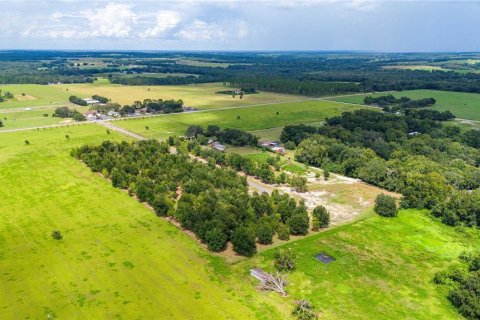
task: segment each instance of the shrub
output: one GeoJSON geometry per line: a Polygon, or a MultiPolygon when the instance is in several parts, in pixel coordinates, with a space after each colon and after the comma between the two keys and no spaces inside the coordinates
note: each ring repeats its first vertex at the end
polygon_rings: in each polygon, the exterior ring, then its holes
{"type": "Polygon", "coordinates": [[[328,180],[330,176],[330,171],[328,169],[324,169],[323,172],[324,180],[327,181],[328,181],[328,180]]]}
{"type": "Polygon", "coordinates": [[[63,237],[63,236],[59,230],[53,230],[51,235],[53,239],[57,240],[61,240],[63,237]]]}
{"type": "Polygon", "coordinates": [[[395,198],[389,196],[382,193],[383,194],[380,194],[376,197],[374,211],[378,214],[385,217],[395,217],[397,214],[397,208],[395,198]]]}
{"type": "Polygon", "coordinates": [[[290,230],[288,226],[283,224],[280,224],[277,231],[278,237],[281,240],[289,240],[290,238],[290,230]]]}
{"type": "Polygon", "coordinates": [[[227,246],[227,235],[218,228],[215,228],[210,230],[206,232],[205,240],[210,251],[219,252],[225,250],[227,246]]]}
{"type": "Polygon", "coordinates": [[[316,218],[318,225],[319,228],[327,228],[330,222],[330,214],[325,207],[321,206],[318,206],[313,210],[312,215],[316,218]]]}
{"type": "Polygon", "coordinates": [[[301,300],[297,302],[295,307],[292,312],[292,315],[296,317],[296,319],[301,320],[311,320],[318,319],[317,313],[316,315],[313,305],[308,301],[306,300],[301,300]]]}
{"type": "Polygon", "coordinates": [[[285,149],[292,150],[294,150],[296,147],[295,143],[293,141],[290,141],[286,142],[284,146],[285,146],[285,149]]]}
{"type": "Polygon", "coordinates": [[[295,260],[296,258],[296,254],[289,248],[290,249],[280,250],[276,252],[274,258],[275,258],[274,263],[275,268],[279,271],[290,271],[295,269],[296,268],[296,264],[295,260]]]}
{"type": "Polygon", "coordinates": [[[251,256],[256,253],[255,234],[248,229],[244,227],[238,227],[233,233],[231,241],[233,245],[233,250],[237,253],[241,255],[247,256],[251,256]]]}
{"type": "Polygon", "coordinates": [[[258,242],[261,244],[271,244],[274,233],[273,229],[268,223],[264,222],[257,226],[256,234],[258,238],[258,242]]]}
{"type": "Polygon", "coordinates": [[[291,234],[296,235],[304,235],[308,233],[309,223],[308,215],[305,213],[306,214],[300,213],[295,213],[288,219],[287,223],[290,229],[291,234]]]}

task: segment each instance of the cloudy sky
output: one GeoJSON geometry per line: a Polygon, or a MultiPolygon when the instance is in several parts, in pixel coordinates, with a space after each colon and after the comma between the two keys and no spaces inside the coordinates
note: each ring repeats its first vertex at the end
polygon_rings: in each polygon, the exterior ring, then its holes
{"type": "Polygon", "coordinates": [[[353,50],[394,52],[417,51],[480,51],[480,1],[438,0],[423,1],[357,0],[273,0],[255,1],[233,0],[182,0],[170,1],[154,0],[109,1],[69,0],[0,0],[3,12],[0,24],[0,49],[70,49],[101,50],[110,49],[133,50],[353,50]]]}

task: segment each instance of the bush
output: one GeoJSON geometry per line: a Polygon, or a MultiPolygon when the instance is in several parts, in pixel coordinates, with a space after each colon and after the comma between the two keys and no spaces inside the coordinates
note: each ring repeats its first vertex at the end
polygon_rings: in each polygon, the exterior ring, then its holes
{"type": "Polygon", "coordinates": [[[53,239],[57,240],[61,240],[63,237],[63,236],[59,230],[53,230],[51,235],[53,239]]]}
{"type": "Polygon", "coordinates": [[[317,206],[313,211],[312,214],[316,219],[318,222],[318,227],[321,228],[325,228],[329,226],[330,220],[330,214],[325,207],[321,206],[317,206]]]}
{"type": "Polygon", "coordinates": [[[295,213],[288,219],[287,223],[290,228],[290,230],[291,234],[296,235],[304,235],[308,233],[309,223],[309,219],[307,214],[299,213],[295,213]]]}
{"type": "Polygon", "coordinates": [[[292,141],[287,141],[289,142],[286,142],[284,146],[285,146],[285,149],[292,150],[294,150],[296,148],[296,144],[292,141]]]}
{"type": "Polygon", "coordinates": [[[247,256],[251,256],[256,253],[255,234],[248,229],[244,227],[238,227],[233,233],[231,241],[233,245],[233,250],[237,253],[241,255],[247,256]]]}
{"type": "Polygon", "coordinates": [[[258,242],[261,244],[271,244],[274,233],[273,229],[268,223],[264,222],[257,227],[256,234],[258,238],[258,242]]]}
{"type": "Polygon", "coordinates": [[[205,240],[210,251],[219,252],[225,250],[227,246],[227,235],[218,228],[215,228],[210,230],[206,232],[205,240]]]}
{"type": "Polygon", "coordinates": [[[311,320],[318,319],[317,313],[316,315],[313,305],[308,301],[306,300],[301,300],[297,302],[295,307],[292,312],[292,315],[296,317],[296,319],[301,320],[311,320]]]}
{"type": "Polygon", "coordinates": [[[397,214],[397,208],[395,198],[389,196],[382,193],[383,194],[380,194],[376,197],[374,211],[378,214],[385,217],[395,217],[397,214]]]}
{"type": "Polygon", "coordinates": [[[295,269],[296,268],[296,264],[295,260],[296,258],[296,254],[289,248],[290,249],[280,250],[276,252],[274,258],[275,258],[274,263],[275,268],[279,271],[290,271],[295,269]]]}
{"type": "Polygon", "coordinates": [[[280,224],[277,231],[278,237],[281,240],[289,240],[290,238],[290,230],[288,226],[283,224],[280,224]]]}

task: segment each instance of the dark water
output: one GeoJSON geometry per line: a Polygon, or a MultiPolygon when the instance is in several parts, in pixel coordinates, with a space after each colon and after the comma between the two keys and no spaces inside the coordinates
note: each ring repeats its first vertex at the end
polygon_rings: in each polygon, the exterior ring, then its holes
{"type": "Polygon", "coordinates": [[[326,264],[333,262],[336,259],[324,253],[320,253],[315,256],[316,259],[326,264]]]}

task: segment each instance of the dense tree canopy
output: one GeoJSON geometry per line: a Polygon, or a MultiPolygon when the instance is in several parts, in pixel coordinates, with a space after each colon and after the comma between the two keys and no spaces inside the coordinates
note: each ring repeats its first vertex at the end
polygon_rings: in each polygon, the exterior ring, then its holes
{"type": "Polygon", "coordinates": [[[228,168],[212,166],[199,161],[192,160],[188,154],[182,151],[184,147],[177,147],[178,154],[170,154],[168,144],[152,140],[129,143],[114,143],[107,141],[98,146],[84,146],[72,151],[72,155],[83,161],[95,172],[101,172],[110,179],[114,187],[126,189],[140,200],[149,203],[159,216],[173,216],[183,227],[192,231],[213,251],[225,250],[227,241],[232,241],[235,251],[240,254],[250,255],[256,252],[256,239],[261,243],[270,243],[274,234],[288,224],[294,234],[305,234],[309,226],[307,213],[304,206],[286,194],[275,192],[271,194],[257,194],[249,195],[246,178],[238,175],[236,171],[228,168]]]}

